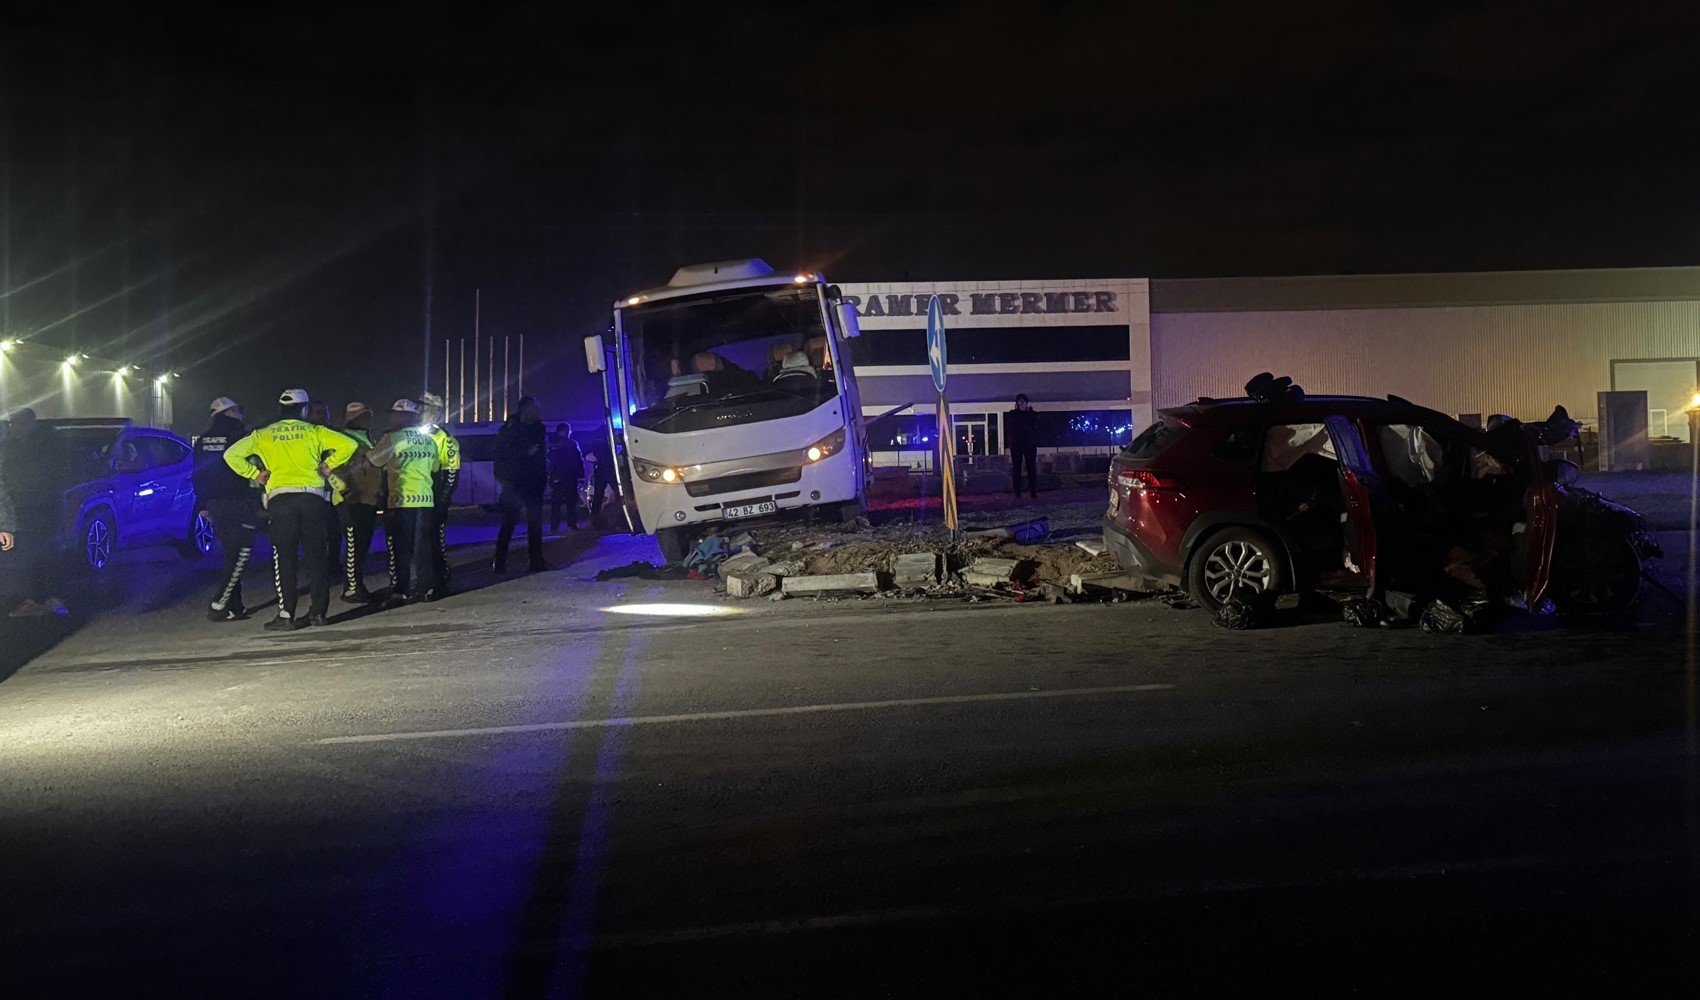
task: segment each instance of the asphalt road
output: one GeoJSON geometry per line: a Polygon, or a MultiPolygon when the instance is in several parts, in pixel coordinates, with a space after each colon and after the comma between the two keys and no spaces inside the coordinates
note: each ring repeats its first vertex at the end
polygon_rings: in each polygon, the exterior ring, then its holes
{"type": "Polygon", "coordinates": [[[1700,952],[1700,846],[1691,654],[1681,622],[1668,612],[1609,632],[1523,620],[1494,635],[1457,638],[1352,630],[1319,614],[1257,633],[1229,633],[1155,603],[1065,607],[865,602],[723,603],[701,583],[588,580],[596,569],[647,555],[640,543],[578,538],[551,543],[560,572],[498,581],[466,571],[469,594],[282,636],[196,618],[202,568],[137,557],[103,613],[4,636],[10,676],[0,683],[0,924],[8,995],[601,996],[1221,995],[1298,984],[1310,993],[1419,994],[1554,987],[1619,995],[1689,995],[1700,952]]]}

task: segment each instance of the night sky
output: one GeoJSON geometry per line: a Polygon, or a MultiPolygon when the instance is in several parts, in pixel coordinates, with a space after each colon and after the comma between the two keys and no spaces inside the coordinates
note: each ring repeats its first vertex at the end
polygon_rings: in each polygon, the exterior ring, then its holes
{"type": "Polygon", "coordinates": [[[583,371],[581,337],[600,329],[615,296],[662,281],[681,263],[760,255],[781,269],[822,268],[833,280],[1150,277],[1661,265],[1700,263],[1699,4],[1195,3],[607,5],[590,17],[562,5],[415,5],[396,11],[280,5],[57,7],[0,17],[0,209],[5,209],[0,323],[40,344],[183,370],[177,429],[197,430],[211,395],[233,394],[264,414],[286,384],[377,406],[418,388],[428,274],[434,340],[471,334],[473,289],[482,288],[484,332],[527,336],[527,389],[541,392],[550,415],[589,415],[601,402],[583,371]]]}

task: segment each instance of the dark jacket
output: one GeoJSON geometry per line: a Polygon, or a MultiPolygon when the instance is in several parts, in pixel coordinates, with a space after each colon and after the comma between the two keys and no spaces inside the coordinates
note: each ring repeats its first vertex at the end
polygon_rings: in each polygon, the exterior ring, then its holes
{"type": "Polygon", "coordinates": [[[62,507],[64,492],[69,486],[69,459],[51,428],[38,423],[30,433],[16,436],[9,435],[4,442],[5,487],[9,492],[14,510],[39,510],[62,507]]]}
{"type": "Polygon", "coordinates": [[[555,440],[549,451],[550,474],[553,481],[563,483],[583,480],[585,470],[583,455],[577,441],[571,438],[555,440]]]}
{"type": "Polygon", "coordinates": [[[1037,448],[1038,426],[1038,416],[1036,411],[1030,410],[1011,409],[1004,414],[1005,449],[1012,451],[1023,451],[1037,448]]]}
{"type": "Polygon", "coordinates": [[[5,458],[4,451],[0,449],[0,532],[8,532],[15,533],[18,528],[17,519],[13,507],[5,465],[5,458]]]}
{"type": "Polygon", "coordinates": [[[542,423],[523,423],[516,417],[510,417],[499,430],[495,444],[494,465],[494,476],[501,485],[527,493],[542,494],[548,482],[548,446],[546,429],[542,423]]]}
{"type": "Polygon", "coordinates": [[[249,481],[229,468],[223,457],[228,447],[248,433],[241,421],[222,413],[214,415],[206,431],[196,440],[195,463],[192,479],[198,505],[202,508],[239,505],[257,506],[258,494],[249,481]]]}

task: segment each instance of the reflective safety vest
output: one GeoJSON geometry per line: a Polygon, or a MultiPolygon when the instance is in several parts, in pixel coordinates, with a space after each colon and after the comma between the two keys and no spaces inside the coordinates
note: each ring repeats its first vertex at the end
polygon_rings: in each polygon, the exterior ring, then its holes
{"type": "Polygon", "coordinates": [[[232,470],[248,479],[258,480],[261,470],[248,461],[249,456],[257,457],[269,474],[265,487],[267,498],[284,493],[309,493],[329,500],[331,493],[321,467],[336,467],[344,464],[354,455],[357,445],[355,440],[335,430],[297,419],[285,419],[257,429],[229,446],[222,457],[232,470]]]}
{"type": "Polygon", "coordinates": [[[424,430],[411,427],[388,431],[371,453],[370,460],[374,466],[384,469],[387,474],[388,507],[394,509],[433,507],[435,500],[433,477],[441,468],[438,445],[424,430]]]}
{"type": "Polygon", "coordinates": [[[446,506],[452,502],[461,466],[461,458],[459,440],[440,426],[431,428],[430,435],[436,445],[441,469],[434,478],[434,490],[438,505],[446,506]]]}

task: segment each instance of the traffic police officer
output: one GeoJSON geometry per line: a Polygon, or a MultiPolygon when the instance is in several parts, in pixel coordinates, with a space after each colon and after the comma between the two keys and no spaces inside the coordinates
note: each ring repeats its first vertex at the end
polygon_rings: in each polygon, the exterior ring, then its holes
{"type": "Polygon", "coordinates": [[[195,465],[192,480],[200,513],[212,521],[223,555],[222,572],[207,615],[211,621],[235,621],[247,617],[240,580],[252,551],[259,520],[260,496],[248,479],[234,472],[225,464],[223,457],[228,447],[246,434],[241,407],[232,398],[220,396],[211,403],[212,416],[208,428],[196,441],[195,465]]]}
{"type": "Polygon", "coordinates": [[[448,596],[451,591],[451,576],[446,543],[446,526],[461,467],[460,445],[457,439],[438,423],[443,417],[443,400],[430,392],[420,396],[422,421],[436,446],[439,463],[439,468],[433,479],[434,504],[430,521],[430,534],[428,542],[431,546],[433,582],[427,589],[426,599],[433,600],[448,596]]]}
{"type": "Polygon", "coordinates": [[[329,594],[326,529],[330,495],[327,480],[328,470],[344,465],[354,454],[356,441],[337,431],[304,420],[309,397],[304,389],[288,389],[279,396],[279,420],[248,434],[225,449],[224,461],[234,472],[263,484],[270,517],[270,535],[274,550],[274,576],[279,602],[278,616],[264,626],[269,631],[288,631],[310,624],[327,625],[329,594]],[[297,616],[299,592],[297,572],[301,548],[305,548],[311,604],[306,622],[297,616]],[[248,460],[251,456],[259,458],[264,468],[255,468],[248,460]]]}
{"type": "Polygon", "coordinates": [[[436,441],[418,424],[419,405],[411,399],[398,399],[392,406],[390,427],[369,455],[370,464],[385,471],[387,499],[384,524],[391,581],[391,605],[427,598],[432,583],[429,533],[435,498],[433,480],[441,465],[436,441]]]}

